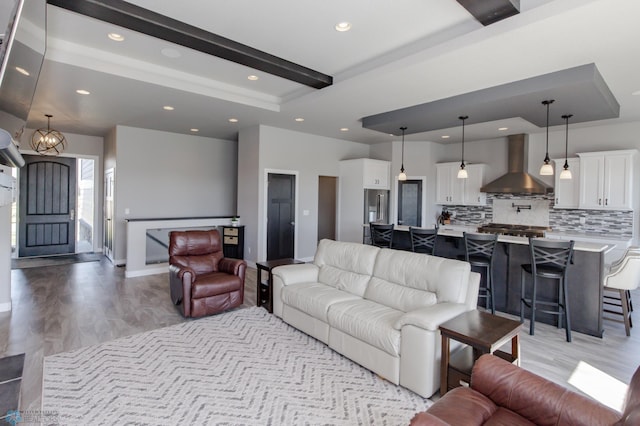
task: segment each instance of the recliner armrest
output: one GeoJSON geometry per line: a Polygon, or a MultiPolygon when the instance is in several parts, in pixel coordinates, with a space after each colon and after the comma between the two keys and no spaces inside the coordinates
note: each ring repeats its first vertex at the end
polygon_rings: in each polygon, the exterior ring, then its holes
{"type": "Polygon", "coordinates": [[[218,264],[218,269],[219,271],[238,276],[240,276],[242,272],[242,267],[246,268],[246,263],[243,259],[227,258],[221,258],[218,264]]]}
{"type": "Polygon", "coordinates": [[[438,330],[439,325],[469,310],[466,305],[459,303],[443,302],[414,310],[406,313],[399,318],[394,324],[394,328],[399,330],[405,325],[412,325],[427,330],[434,331],[438,330]]]}
{"type": "Polygon", "coordinates": [[[176,264],[171,264],[169,267],[170,274],[175,274],[175,276],[181,280],[186,272],[191,273],[190,280],[192,283],[195,279],[196,275],[194,270],[188,267],[175,265],[176,264]]]}

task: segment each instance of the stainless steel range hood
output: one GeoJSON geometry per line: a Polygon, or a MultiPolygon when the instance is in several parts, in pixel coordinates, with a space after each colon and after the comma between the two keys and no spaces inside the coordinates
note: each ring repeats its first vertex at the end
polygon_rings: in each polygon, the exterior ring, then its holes
{"type": "Polygon", "coordinates": [[[527,164],[527,135],[523,134],[517,134],[508,136],[508,173],[489,183],[481,188],[481,192],[494,193],[527,194],[545,194],[553,191],[553,188],[549,187],[544,183],[526,172],[525,168],[527,164]]]}

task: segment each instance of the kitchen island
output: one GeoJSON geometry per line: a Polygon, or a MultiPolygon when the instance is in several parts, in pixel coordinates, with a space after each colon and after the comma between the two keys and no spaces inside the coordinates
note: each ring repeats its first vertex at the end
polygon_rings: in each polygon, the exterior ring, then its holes
{"type": "MultiPolygon", "coordinates": [[[[568,266],[568,302],[570,309],[571,329],[575,331],[599,337],[603,336],[602,293],[603,295],[602,280],[605,271],[604,255],[612,248],[610,245],[590,242],[575,241],[573,263],[568,266]]],[[[530,263],[530,259],[528,239],[523,237],[499,235],[494,260],[494,272],[493,277],[495,310],[515,315],[520,315],[521,282],[521,265],[530,263]]],[[[439,228],[436,251],[436,255],[454,259],[464,254],[463,232],[461,228],[455,229],[444,226],[439,228]]],[[[547,284],[546,279],[538,278],[538,300],[557,300],[557,282],[552,281],[547,284]]],[[[536,312],[536,321],[556,325],[557,316],[536,312]]],[[[396,231],[398,244],[405,244],[408,237],[408,227],[397,226],[396,231]]],[[[526,307],[525,318],[530,318],[530,311],[526,307]]],[[[473,232],[476,228],[469,228],[467,232],[473,232]]],[[[527,283],[532,282],[529,274],[527,283]]],[[[527,290],[532,287],[527,284],[527,290]]]]}

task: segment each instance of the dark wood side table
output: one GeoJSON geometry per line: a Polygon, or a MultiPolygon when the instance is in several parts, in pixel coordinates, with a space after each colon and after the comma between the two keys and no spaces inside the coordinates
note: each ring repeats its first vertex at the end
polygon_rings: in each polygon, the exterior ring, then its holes
{"type": "Polygon", "coordinates": [[[470,383],[471,370],[476,360],[483,354],[493,354],[517,365],[520,365],[520,351],[519,332],[522,326],[520,322],[481,311],[475,310],[460,315],[440,325],[442,344],[440,395],[443,396],[449,390],[461,386],[461,382],[470,383]],[[450,338],[469,346],[450,356],[450,338]],[[498,350],[501,346],[511,341],[511,353],[498,350]]]}
{"type": "Polygon", "coordinates": [[[290,258],[280,259],[256,262],[257,272],[257,306],[267,305],[266,306],[269,313],[273,313],[273,293],[272,280],[273,278],[272,273],[272,269],[279,266],[294,264],[302,264],[306,262],[290,258]],[[267,281],[262,281],[262,273],[263,271],[267,272],[267,281]]]}

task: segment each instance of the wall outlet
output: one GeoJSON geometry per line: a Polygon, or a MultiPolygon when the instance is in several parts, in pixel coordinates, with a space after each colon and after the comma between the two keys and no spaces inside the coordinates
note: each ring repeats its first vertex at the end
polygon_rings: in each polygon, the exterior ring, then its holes
{"type": "Polygon", "coordinates": [[[127,215],[131,214],[130,213],[130,209],[129,208],[125,208],[124,210],[124,214],[127,215]]]}
{"type": "Polygon", "coordinates": [[[455,211],[451,211],[450,213],[452,218],[455,218],[456,217],[456,213],[455,211]]]}
{"type": "Polygon", "coordinates": [[[480,214],[480,218],[483,219],[487,218],[486,217],[486,213],[485,212],[481,212],[480,214]]]}
{"type": "Polygon", "coordinates": [[[586,219],[585,217],[581,217],[580,216],[579,221],[581,225],[585,225],[586,223],[586,219]]]}
{"type": "Polygon", "coordinates": [[[303,210],[303,216],[309,216],[310,212],[309,210],[303,210]]]}

